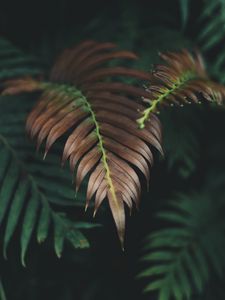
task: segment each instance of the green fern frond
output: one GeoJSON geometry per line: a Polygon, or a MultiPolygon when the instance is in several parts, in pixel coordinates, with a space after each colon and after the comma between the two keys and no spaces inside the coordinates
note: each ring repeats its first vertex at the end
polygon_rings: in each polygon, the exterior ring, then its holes
{"type": "Polygon", "coordinates": [[[201,21],[203,24],[202,29],[198,37],[198,39],[203,51],[207,52],[217,50],[213,54],[213,60],[211,64],[211,69],[212,75],[214,75],[220,82],[225,83],[225,49],[224,45],[225,37],[225,0],[214,0],[212,1],[208,0],[204,0],[204,6],[203,11],[201,17],[201,21]]]}
{"type": "Polygon", "coordinates": [[[205,288],[207,282],[213,272],[219,276],[223,275],[225,264],[224,247],[225,249],[225,224],[223,215],[224,207],[221,202],[215,199],[207,193],[193,193],[189,195],[179,195],[176,200],[170,203],[170,208],[157,214],[160,220],[169,224],[166,229],[161,229],[151,234],[145,241],[147,254],[141,259],[151,265],[140,273],[138,277],[151,277],[151,282],[145,287],[145,292],[154,291],[159,291],[159,300],[177,299],[175,300],[191,299],[191,296],[196,292],[200,294],[205,288]]]}
{"type": "Polygon", "coordinates": [[[23,217],[20,244],[21,242],[21,260],[23,265],[25,265],[24,259],[35,227],[37,224],[37,239],[39,243],[43,242],[48,237],[50,225],[51,223],[54,228],[54,246],[57,256],[60,257],[63,249],[63,243],[66,238],[72,243],[75,248],[85,248],[89,246],[88,242],[81,232],[75,228],[75,224],[64,218],[59,214],[53,211],[50,206],[46,197],[32,175],[27,172],[23,163],[18,160],[15,150],[13,150],[2,135],[0,135],[1,167],[1,183],[0,196],[1,202],[0,225],[5,217],[6,219],[6,227],[4,235],[4,241],[3,248],[4,256],[7,257],[7,249],[10,241],[21,217],[23,217]]]}
{"type": "Polygon", "coordinates": [[[37,59],[30,55],[27,55],[22,51],[16,47],[10,42],[0,37],[0,80],[2,80],[19,77],[22,76],[36,76],[41,74],[42,72],[41,68],[38,65],[41,63],[38,63],[37,59]]]}
{"type": "Polygon", "coordinates": [[[1,235],[3,235],[3,251],[5,258],[7,255],[7,249],[15,231],[21,223],[20,241],[22,265],[25,265],[25,256],[32,237],[36,236],[38,243],[44,242],[50,235],[50,230],[53,230],[54,241],[53,245],[56,253],[59,258],[62,254],[64,242],[69,241],[74,248],[86,248],[90,245],[80,229],[94,227],[94,224],[85,223],[78,223],[71,221],[63,215],[54,211],[50,205],[50,202],[62,205],[83,205],[83,203],[75,200],[73,189],[68,183],[68,179],[71,175],[58,167],[57,155],[53,153],[49,157],[47,162],[43,163],[40,158],[33,154],[34,150],[27,139],[24,131],[26,113],[32,105],[32,101],[24,101],[23,97],[1,97],[0,100],[2,108],[0,114],[0,215],[1,235]]]}

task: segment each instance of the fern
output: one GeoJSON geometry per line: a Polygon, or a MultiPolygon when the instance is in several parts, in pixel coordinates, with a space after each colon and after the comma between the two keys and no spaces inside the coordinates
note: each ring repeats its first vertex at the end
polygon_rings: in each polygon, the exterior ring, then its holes
{"type": "Polygon", "coordinates": [[[153,162],[152,152],[149,146],[152,145],[162,153],[161,144],[161,129],[159,120],[153,115],[147,129],[141,131],[137,128],[135,120],[143,106],[135,99],[149,94],[143,89],[125,83],[106,81],[111,76],[126,76],[144,80],[149,79],[149,75],[143,72],[122,67],[99,68],[102,63],[109,62],[113,59],[137,59],[135,54],[125,51],[111,51],[116,46],[108,42],[100,44],[88,40],[74,48],[66,50],[59,58],[52,69],[49,82],[41,82],[30,79],[13,80],[6,82],[3,94],[14,94],[20,92],[41,89],[43,93],[39,102],[30,114],[27,121],[27,130],[32,138],[37,137],[38,148],[47,137],[44,157],[55,141],[69,130],[71,131],[65,145],[62,160],[63,164],[69,157],[72,173],[77,167],[76,178],[76,188],[77,192],[86,175],[91,172],[88,184],[86,209],[91,199],[95,194],[95,214],[103,200],[107,197],[117,228],[119,238],[123,248],[125,225],[124,201],[131,210],[133,201],[138,207],[140,199],[140,180],[133,166],[141,171],[145,177],[147,182],[149,181],[149,167],[153,162]]]}
{"type": "Polygon", "coordinates": [[[213,53],[212,60],[211,58],[212,63],[210,65],[211,71],[213,76],[223,83],[225,83],[225,49],[224,44],[225,38],[224,40],[225,34],[225,0],[216,0],[212,1],[208,0],[204,0],[204,7],[201,15],[202,29],[198,37],[198,39],[202,49],[207,53],[213,53]]]}
{"type": "Polygon", "coordinates": [[[141,117],[137,118],[137,122],[140,128],[144,128],[151,115],[158,112],[161,107],[171,106],[176,105],[183,106],[184,104],[197,103],[201,102],[202,100],[213,101],[220,104],[225,96],[225,88],[217,83],[210,81],[205,70],[202,59],[199,53],[193,55],[185,49],[181,52],[177,53],[170,52],[165,54],[160,54],[161,57],[168,65],[158,65],[152,72],[152,77],[150,82],[150,86],[146,90],[149,94],[143,101],[148,103],[149,107],[144,109],[141,113],[141,117]]]}
{"type": "Polygon", "coordinates": [[[49,202],[51,202],[62,205],[76,205],[73,190],[66,184],[69,176],[66,171],[60,170],[54,154],[49,157],[49,161],[44,164],[34,153],[34,149],[26,139],[24,129],[26,115],[26,111],[32,106],[32,101],[28,101],[21,97],[17,99],[14,97],[1,97],[0,102],[2,108],[0,114],[0,205],[0,227],[3,238],[3,252],[5,257],[7,257],[7,249],[15,231],[21,223],[20,234],[21,262],[25,267],[25,257],[32,237],[36,236],[38,242],[42,244],[50,235],[50,229],[52,229],[54,238],[53,243],[56,254],[60,257],[63,250],[64,241],[69,241],[74,248],[85,248],[89,247],[88,241],[80,230],[83,228],[94,227],[94,224],[74,222],[67,218],[64,214],[54,211],[49,202]]]}
{"type": "Polygon", "coordinates": [[[41,74],[42,70],[39,65],[40,65],[40,61],[39,63],[33,56],[24,54],[21,50],[16,47],[10,42],[2,38],[0,38],[0,80],[2,80],[23,76],[36,76],[41,74]]]}
{"type": "Polygon", "coordinates": [[[170,202],[170,208],[158,214],[159,219],[167,223],[167,227],[154,232],[147,238],[145,250],[149,252],[141,259],[151,265],[138,276],[141,277],[147,277],[151,276],[151,281],[145,289],[146,292],[153,291],[159,291],[159,300],[178,299],[190,299],[193,294],[202,292],[205,288],[208,281],[213,273],[222,276],[224,271],[225,263],[224,249],[225,245],[225,238],[224,203],[221,199],[216,199],[209,193],[200,192],[187,195],[179,195],[175,201],[170,202]]]}

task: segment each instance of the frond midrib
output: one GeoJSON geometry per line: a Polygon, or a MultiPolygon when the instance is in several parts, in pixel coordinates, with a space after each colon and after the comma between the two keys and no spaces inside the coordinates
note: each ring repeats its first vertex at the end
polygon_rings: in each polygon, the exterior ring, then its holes
{"type": "Polygon", "coordinates": [[[151,105],[143,111],[141,113],[142,115],[143,116],[136,120],[140,129],[142,129],[145,127],[145,123],[149,120],[150,114],[156,112],[158,105],[165,100],[168,96],[172,94],[176,91],[181,89],[184,86],[190,81],[198,78],[198,76],[194,70],[192,70],[185,72],[173,85],[171,88],[166,87],[166,86],[162,88],[163,93],[159,96],[151,101],[151,105]]]}
{"type": "MultiPolygon", "coordinates": [[[[104,167],[105,171],[105,178],[108,184],[109,189],[112,195],[112,199],[114,200],[115,204],[119,210],[118,201],[118,199],[116,193],[111,175],[110,169],[107,156],[107,151],[104,147],[104,140],[100,132],[100,126],[98,121],[97,120],[96,115],[90,103],[87,98],[83,95],[82,91],[74,87],[67,84],[60,84],[48,82],[43,82],[40,87],[44,90],[48,89],[51,90],[53,89],[71,96],[79,97],[77,103],[82,105],[84,109],[88,111],[90,115],[95,127],[95,131],[98,141],[97,145],[101,153],[101,161],[104,167]]],[[[86,204],[86,208],[87,210],[87,206],[86,204]]]]}

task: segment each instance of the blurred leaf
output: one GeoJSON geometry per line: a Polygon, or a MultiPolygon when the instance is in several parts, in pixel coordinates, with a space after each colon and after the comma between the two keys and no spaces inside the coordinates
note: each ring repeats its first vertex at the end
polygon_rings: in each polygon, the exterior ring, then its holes
{"type": "Polygon", "coordinates": [[[220,82],[225,83],[225,49],[224,45],[225,27],[225,0],[206,0],[202,3],[204,3],[200,19],[201,23],[201,31],[198,37],[198,39],[203,51],[208,55],[209,55],[210,61],[209,67],[213,76],[217,78],[220,82]]]}
{"type": "Polygon", "coordinates": [[[184,29],[186,27],[189,14],[189,0],[179,0],[180,5],[181,17],[182,28],[184,29]]]}
{"type": "Polygon", "coordinates": [[[145,250],[148,253],[141,259],[150,264],[147,268],[138,275],[138,277],[151,277],[150,283],[146,286],[145,291],[147,292],[155,290],[159,293],[158,299],[174,299],[178,300],[189,299],[196,293],[201,294],[207,286],[208,280],[213,278],[213,273],[223,279],[225,264],[225,257],[224,253],[225,243],[225,222],[224,218],[225,202],[214,198],[212,194],[203,191],[189,194],[181,194],[168,204],[170,209],[157,215],[159,219],[167,222],[168,226],[150,234],[145,242],[145,250]]]}

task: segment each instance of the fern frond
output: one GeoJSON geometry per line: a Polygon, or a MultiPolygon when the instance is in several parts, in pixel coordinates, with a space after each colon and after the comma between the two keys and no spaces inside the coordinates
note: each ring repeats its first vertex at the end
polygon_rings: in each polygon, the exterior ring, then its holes
{"type": "Polygon", "coordinates": [[[52,210],[45,196],[36,182],[32,175],[28,173],[20,161],[17,160],[16,154],[1,134],[0,137],[0,152],[1,159],[0,163],[1,167],[1,183],[0,196],[1,202],[0,225],[2,224],[4,218],[6,218],[6,227],[4,235],[3,251],[6,258],[7,256],[7,248],[22,214],[23,222],[21,233],[21,260],[23,265],[25,265],[25,256],[35,227],[37,227],[37,231],[36,235],[39,243],[45,241],[48,236],[50,227],[52,225],[54,229],[54,246],[57,256],[60,257],[63,249],[63,243],[66,239],[70,241],[75,248],[84,248],[89,246],[88,242],[81,232],[77,230],[75,224],[74,224],[52,210]]]}
{"type": "MultiPolygon", "coordinates": [[[[50,236],[50,232],[53,231],[54,240],[53,245],[57,256],[60,257],[63,250],[64,241],[69,241],[74,248],[85,248],[90,245],[80,229],[85,229],[96,226],[94,224],[74,222],[63,215],[59,212],[54,211],[49,202],[64,205],[76,205],[73,189],[67,184],[71,174],[59,168],[57,160],[55,160],[55,154],[50,155],[48,161],[44,164],[41,159],[34,155],[34,149],[26,138],[24,129],[27,109],[29,111],[32,105],[32,101],[28,101],[21,97],[11,97],[1,97],[0,102],[2,108],[0,114],[0,218],[0,224],[1,236],[3,236],[3,248],[4,256],[7,257],[7,248],[14,235],[15,230],[21,227],[20,232],[21,260],[23,265],[25,265],[25,257],[32,238],[36,236],[38,242],[42,243],[50,236]]],[[[82,205],[78,201],[77,205],[82,205]]]]}
{"type": "Polygon", "coordinates": [[[110,62],[114,59],[137,59],[136,55],[127,51],[113,51],[115,45],[108,43],[99,43],[87,41],[74,48],[66,50],[59,58],[52,69],[49,82],[36,82],[36,87],[33,80],[29,79],[7,82],[4,94],[12,94],[30,89],[30,86],[35,86],[33,90],[42,89],[43,93],[39,102],[30,114],[27,121],[27,130],[32,138],[37,138],[38,148],[46,138],[45,156],[56,140],[70,130],[65,146],[62,161],[63,165],[69,157],[72,172],[76,169],[76,190],[78,190],[85,177],[90,173],[87,191],[86,209],[91,199],[95,195],[95,214],[104,199],[108,198],[113,217],[115,221],[119,238],[123,247],[125,224],[125,218],[124,201],[131,210],[133,202],[138,206],[140,199],[140,190],[141,186],[137,171],[142,172],[148,183],[149,179],[149,166],[154,162],[150,146],[152,145],[161,152],[161,128],[159,120],[153,115],[146,129],[141,132],[137,127],[135,121],[143,107],[137,100],[138,97],[147,97],[148,93],[144,89],[124,83],[109,80],[113,77],[123,76],[134,77],[140,80],[149,80],[149,74],[147,73],[122,67],[111,67],[105,68],[99,67],[104,63],[110,62]]]}
{"type": "Polygon", "coordinates": [[[148,103],[149,107],[145,109],[141,112],[141,116],[136,120],[140,128],[144,128],[152,113],[158,112],[161,107],[177,105],[183,106],[184,104],[197,103],[201,102],[202,100],[213,101],[221,104],[225,96],[225,88],[209,79],[205,70],[202,59],[199,53],[193,55],[185,49],[182,52],[176,53],[171,52],[160,54],[161,58],[166,62],[166,65],[158,65],[152,72],[152,76],[149,87],[146,91],[150,94],[144,98],[144,102],[148,103]]]}
{"type": "Polygon", "coordinates": [[[16,47],[10,42],[2,38],[0,38],[0,80],[4,80],[23,76],[34,76],[39,75],[43,72],[42,71],[37,60],[33,56],[25,54],[25,53],[16,47]]]}
{"type": "Polygon", "coordinates": [[[225,37],[225,0],[215,0],[213,1],[205,0],[204,5],[200,19],[202,23],[202,29],[198,37],[199,42],[201,47],[203,51],[207,53],[213,51],[213,58],[211,59],[212,63],[209,66],[211,70],[213,76],[215,76],[220,82],[225,83],[225,49],[224,45],[225,37]]]}
{"type": "Polygon", "coordinates": [[[151,234],[147,239],[145,249],[147,253],[142,259],[151,265],[141,273],[138,277],[151,277],[151,283],[147,285],[145,291],[159,291],[159,300],[178,299],[191,299],[191,295],[195,292],[200,294],[204,289],[213,271],[219,276],[223,275],[225,264],[224,248],[225,246],[225,237],[224,206],[220,200],[214,198],[207,193],[193,193],[189,195],[179,195],[176,200],[170,203],[170,208],[158,214],[159,219],[169,224],[166,229],[161,229],[151,234]]]}

